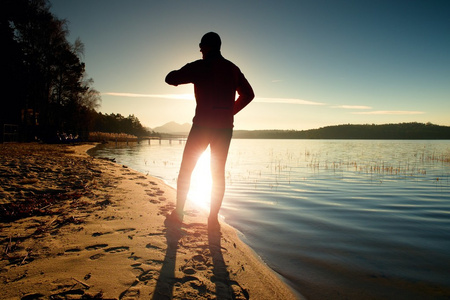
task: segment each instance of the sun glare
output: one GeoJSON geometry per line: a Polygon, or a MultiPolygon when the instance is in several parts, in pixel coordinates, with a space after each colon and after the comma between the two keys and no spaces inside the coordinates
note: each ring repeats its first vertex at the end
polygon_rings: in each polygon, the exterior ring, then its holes
{"type": "Polygon", "coordinates": [[[210,168],[210,149],[208,148],[201,156],[192,175],[191,182],[190,190],[188,196],[189,200],[194,202],[197,205],[208,210],[210,202],[211,188],[212,182],[210,168]]]}

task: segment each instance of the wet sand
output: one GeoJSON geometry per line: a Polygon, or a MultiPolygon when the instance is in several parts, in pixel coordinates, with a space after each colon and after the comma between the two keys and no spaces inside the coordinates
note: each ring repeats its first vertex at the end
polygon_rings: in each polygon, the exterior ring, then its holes
{"type": "Polygon", "coordinates": [[[151,177],[104,159],[95,159],[87,155],[86,151],[95,145],[78,145],[2,144],[0,148],[0,247],[2,255],[0,262],[0,299],[7,299],[258,299],[298,299],[299,297],[238,238],[234,229],[222,222],[220,232],[208,230],[205,213],[187,203],[187,213],[183,226],[179,228],[165,222],[167,214],[174,208],[176,191],[156,178],[151,177]]]}

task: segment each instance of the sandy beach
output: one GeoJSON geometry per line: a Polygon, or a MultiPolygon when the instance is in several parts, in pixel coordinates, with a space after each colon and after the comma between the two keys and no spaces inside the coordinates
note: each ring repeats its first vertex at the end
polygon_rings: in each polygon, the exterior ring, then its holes
{"type": "Polygon", "coordinates": [[[206,213],[187,203],[187,213],[182,228],[176,227],[166,221],[166,216],[174,208],[175,190],[156,178],[150,177],[105,159],[94,159],[85,153],[93,144],[78,145],[2,144],[0,148],[0,238],[1,244],[0,277],[0,299],[298,299],[299,297],[238,238],[234,229],[222,222],[220,231],[209,232],[206,223],[206,213]]]}

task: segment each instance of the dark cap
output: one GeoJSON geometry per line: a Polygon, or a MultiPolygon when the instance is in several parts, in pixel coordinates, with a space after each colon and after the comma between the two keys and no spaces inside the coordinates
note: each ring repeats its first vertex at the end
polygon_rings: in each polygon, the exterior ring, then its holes
{"type": "Polygon", "coordinates": [[[220,50],[221,45],[221,41],[220,37],[217,33],[213,32],[208,32],[210,33],[206,33],[202,38],[200,44],[200,46],[208,46],[212,48],[213,49],[220,50]]]}

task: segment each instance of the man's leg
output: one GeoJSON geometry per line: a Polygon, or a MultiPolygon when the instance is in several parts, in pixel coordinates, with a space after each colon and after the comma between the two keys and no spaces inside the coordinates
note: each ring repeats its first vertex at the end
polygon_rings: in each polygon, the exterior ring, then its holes
{"type": "Polygon", "coordinates": [[[177,182],[177,195],[176,212],[181,220],[182,218],[185,204],[190,185],[191,177],[192,173],[201,154],[204,152],[208,145],[208,139],[203,128],[193,127],[190,132],[186,143],[181,164],[177,182]]]}
{"type": "Polygon", "coordinates": [[[210,144],[211,150],[211,166],[212,182],[211,203],[209,219],[209,223],[214,223],[218,222],[218,216],[222,203],[225,191],[225,167],[230,143],[232,135],[232,129],[217,129],[212,139],[210,144]]]}

